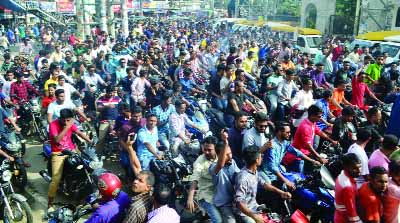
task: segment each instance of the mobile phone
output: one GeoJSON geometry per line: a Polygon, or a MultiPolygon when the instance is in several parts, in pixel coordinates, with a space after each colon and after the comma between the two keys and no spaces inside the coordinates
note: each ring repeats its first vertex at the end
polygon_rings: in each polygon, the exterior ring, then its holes
{"type": "Polygon", "coordinates": [[[134,133],[130,133],[128,136],[130,141],[135,141],[136,139],[136,134],[134,133]]]}

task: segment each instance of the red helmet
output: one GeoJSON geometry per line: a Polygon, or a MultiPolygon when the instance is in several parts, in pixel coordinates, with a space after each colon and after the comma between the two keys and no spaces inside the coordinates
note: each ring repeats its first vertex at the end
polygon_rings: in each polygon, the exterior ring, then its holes
{"type": "Polygon", "coordinates": [[[101,195],[103,199],[108,200],[115,198],[119,193],[121,189],[122,185],[120,179],[115,175],[111,173],[104,173],[99,176],[98,182],[98,186],[99,192],[101,195]]]}

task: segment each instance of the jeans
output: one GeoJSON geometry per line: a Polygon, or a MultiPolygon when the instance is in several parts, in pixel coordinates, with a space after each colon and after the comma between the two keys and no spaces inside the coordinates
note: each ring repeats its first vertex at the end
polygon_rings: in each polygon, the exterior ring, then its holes
{"type": "Polygon", "coordinates": [[[221,111],[224,111],[226,109],[228,101],[225,99],[218,98],[213,96],[211,100],[212,104],[212,106],[221,111]]]}
{"type": "Polygon", "coordinates": [[[278,96],[274,94],[270,94],[268,95],[267,96],[267,97],[269,101],[269,105],[270,105],[268,109],[269,109],[271,116],[274,117],[274,115],[277,109],[278,100],[278,96]]]}
{"type": "Polygon", "coordinates": [[[99,129],[98,140],[97,149],[101,150],[104,149],[105,139],[107,138],[107,134],[109,134],[113,128],[114,124],[114,121],[112,120],[103,120],[105,121],[100,121],[99,129]]]}
{"type": "Polygon", "coordinates": [[[159,132],[159,136],[158,134],[160,144],[164,146],[168,149],[170,149],[170,143],[168,137],[168,133],[163,132],[159,132]]]}
{"type": "Polygon", "coordinates": [[[142,171],[143,170],[150,170],[149,167],[150,169],[150,164],[151,160],[155,159],[155,157],[153,156],[147,157],[149,156],[142,156],[144,157],[139,157],[139,159],[142,171]]]}
{"type": "Polygon", "coordinates": [[[126,171],[126,175],[129,177],[133,177],[134,175],[133,171],[131,167],[130,161],[128,153],[124,150],[122,150],[120,154],[120,161],[121,165],[124,169],[126,171]]]}
{"type": "Polygon", "coordinates": [[[283,121],[285,116],[285,105],[281,103],[278,103],[277,106],[277,111],[276,120],[279,121],[283,121]]]}
{"type": "Polygon", "coordinates": [[[294,160],[292,163],[287,166],[287,170],[288,172],[292,172],[303,173],[304,171],[304,160],[294,160]]]}
{"type": "Polygon", "coordinates": [[[200,207],[204,209],[207,213],[210,218],[212,223],[222,223],[222,218],[220,213],[217,207],[214,205],[210,203],[209,203],[202,199],[199,202],[200,207]]]}
{"type": "Polygon", "coordinates": [[[233,207],[231,206],[220,206],[222,207],[218,207],[218,209],[220,212],[222,216],[223,220],[224,223],[236,223],[235,214],[234,216],[233,207]]]}
{"type": "Polygon", "coordinates": [[[65,159],[69,156],[63,155],[61,155],[61,152],[52,152],[51,156],[52,174],[52,178],[49,186],[48,193],[48,197],[51,198],[55,198],[58,188],[60,182],[62,177],[64,163],[65,159]]]}

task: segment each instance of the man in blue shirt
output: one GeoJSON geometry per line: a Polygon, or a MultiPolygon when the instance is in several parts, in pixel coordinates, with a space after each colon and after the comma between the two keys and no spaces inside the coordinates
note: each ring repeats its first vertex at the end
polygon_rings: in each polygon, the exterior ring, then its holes
{"type": "Polygon", "coordinates": [[[294,184],[287,179],[283,173],[285,172],[280,166],[283,158],[287,152],[291,153],[303,159],[319,165],[320,163],[310,158],[305,155],[299,150],[295,148],[291,145],[290,138],[291,132],[289,123],[282,122],[277,125],[276,130],[276,135],[272,142],[272,148],[267,150],[265,152],[261,166],[260,175],[265,178],[271,180],[273,185],[280,186],[284,184],[291,190],[295,189],[294,184]]]}
{"type": "MultiPolygon", "coordinates": [[[[335,117],[331,112],[329,108],[329,101],[331,101],[332,95],[332,91],[330,90],[325,90],[322,95],[322,99],[317,100],[316,105],[322,109],[322,115],[321,119],[317,123],[318,128],[322,131],[327,131],[328,129],[333,127],[333,124],[329,122],[330,120],[335,118],[335,117]]],[[[319,142],[320,137],[316,135],[314,138],[314,148],[318,148],[319,142]]]]}
{"type": "Polygon", "coordinates": [[[219,143],[215,148],[216,152],[218,156],[218,161],[211,164],[209,168],[209,172],[213,179],[215,190],[213,200],[213,204],[217,207],[219,211],[226,223],[235,223],[235,217],[233,213],[233,209],[234,179],[236,175],[240,170],[236,164],[235,160],[232,159],[232,153],[229,146],[228,141],[228,132],[222,129],[221,136],[222,143],[219,143]]]}
{"type": "Polygon", "coordinates": [[[160,141],[162,145],[166,146],[167,148],[171,147],[169,142],[168,137],[170,133],[169,124],[169,118],[171,114],[175,113],[175,106],[171,104],[172,98],[172,94],[169,92],[165,92],[162,96],[162,100],[161,104],[157,106],[152,109],[152,113],[155,114],[158,120],[158,136],[160,141]]]}
{"type": "Polygon", "coordinates": [[[158,141],[157,118],[156,114],[149,114],[146,118],[146,123],[145,127],[141,128],[138,133],[137,140],[137,155],[140,162],[141,168],[143,170],[149,170],[150,161],[156,158],[158,159],[162,159],[162,155],[160,154],[157,148],[159,144],[158,141]]]}
{"type": "Polygon", "coordinates": [[[232,152],[232,156],[236,163],[239,167],[240,168],[244,166],[244,163],[242,159],[242,151],[243,137],[247,128],[248,117],[246,113],[242,112],[240,112],[235,115],[235,119],[234,126],[228,129],[228,133],[229,137],[228,138],[229,146],[232,152]]]}
{"type": "Polygon", "coordinates": [[[206,93],[206,91],[197,86],[198,85],[194,82],[193,77],[192,71],[189,67],[189,69],[185,69],[183,72],[184,76],[180,81],[183,87],[183,92],[182,92],[184,96],[188,96],[194,94],[202,93],[206,93]]]}

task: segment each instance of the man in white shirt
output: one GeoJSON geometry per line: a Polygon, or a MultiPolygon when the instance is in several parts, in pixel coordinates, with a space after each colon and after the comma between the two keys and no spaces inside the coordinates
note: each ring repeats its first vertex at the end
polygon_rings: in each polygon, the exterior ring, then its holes
{"type": "Polygon", "coordinates": [[[371,138],[371,134],[370,130],[366,129],[360,129],[358,133],[357,134],[357,141],[349,147],[348,152],[349,153],[354,153],[361,161],[361,173],[359,177],[355,178],[356,184],[357,184],[357,188],[360,188],[363,183],[367,181],[367,178],[369,174],[368,163],[368,157],[365,151],[365,147],[371,138]]]}
{"type": "Polygon", "coordinates": [[[59,77],[58,75],[58,84],[56,89],[63,89],[64,91],[65,97],[65,101],[70,101],[71,99],[72,94],[76,94],[80,96],[79,92],[70,84],[65,81],[65,77],[64,75],[60,75],[59,77]]]}
{"type": "Polygon", "coordinates": [[[54,120],[59,118],[60,116],[60,111],[65,108],[71,109],[78,113],[78,114],[86,120],[89,121],[89,120],[81,110],[77,109],[75,105],[70,101],[65,101],[65,93],[63,89],[57,89],[55,92],[56,100],[49,105],[47,112],[47,117],[48,123],[50,123],[54,120]]]}
{"type": "Polygon", "coordinates": [[[107,86],[106,82],[96,73],[95,72],[95,68],[93,65],[89,65],[91,66],[88,66],[88,73],[85,74],[83,78],[83,79],[85,83],[85,90],[88,91],[92,92],[96,90],[98,85],[100,84],[104,86],[107,86]]]}
{"type": "Polygon", "coordinates": [[[295,77],[294,71],[290,70],[286,70],[286,78],[282,81],[279,84],[277,88],[278,101],[277,114],[277,120],[284,120],[285,108],[286,105],[290,102],[293,91],[298,91],[298,88],[295,82],[293,81],[295,77]]]}
{"type": "Polygon", "coordinates": [[[255,114],[255,120],[254,127],[246,131],[243,137],[242,149],[247,147],[250,146],[255,145],[260,148],[261,153],[272,147],[271,142],[272,141],[268,138],[268,134],[267,129],[269,129],[269,126],[270,122],[269,122],[267,114],[262,112],[259,112],[255,114]]]}

